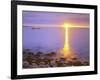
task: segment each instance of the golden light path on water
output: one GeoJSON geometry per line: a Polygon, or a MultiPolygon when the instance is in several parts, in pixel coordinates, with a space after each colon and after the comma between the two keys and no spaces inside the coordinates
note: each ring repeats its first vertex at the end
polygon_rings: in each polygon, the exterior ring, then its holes
{"type": "Polygon", "coordinates": [[[60,52],[65,56],[63,57],[70,58],[72,57],[75,56],[72,51],[70,47],[68,36],[68,29],[70,25],[66,23],[64,23],[63,26],[65,29],[65,40],[63,50],[62,48],[60,52]]]}

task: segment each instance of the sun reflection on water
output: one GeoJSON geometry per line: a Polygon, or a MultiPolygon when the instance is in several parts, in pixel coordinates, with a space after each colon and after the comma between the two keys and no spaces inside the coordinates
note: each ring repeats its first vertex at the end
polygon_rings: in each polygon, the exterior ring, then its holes
{"type": "Polygon", "coordinates": [[[69,24],[65,23],[64,22],[63,26],[65,29],[65,40],[63,50],[62,48],[60,52],[63,54],[64,57],[70,58],[74,56],[74,55],[70,47],[68,36],[69,36],[68,33],[68,28],[71,26],[69,24]]]}

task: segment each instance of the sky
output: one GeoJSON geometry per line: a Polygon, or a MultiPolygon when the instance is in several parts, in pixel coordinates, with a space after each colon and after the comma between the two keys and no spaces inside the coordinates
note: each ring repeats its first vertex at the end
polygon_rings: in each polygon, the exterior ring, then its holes
{"type": "Polygon", "coordinates": [[[69,23],[72,25],[72,24],[74,25],[70,27],[78,26],[82,27],[80,26],[89,27],[89,14],[75,13],[64,13],[58,12],[60,13],[55,12],[57,13],[53,12],[41,12],[27,11],[23,11],[23,25],[26,26],[42,25],[46,25],[47,28],[47,25],[59,25],[56,27],[60,27],[58,26],[64,23],[64,22],[69,23]]]}
{"type": "Polygon", "coordinates": [[[75,13],[66,13],[45,12],[26,11],[23,11],[22,15],[23,29],[23,48],[28,49],[26,48],[31,49],[34,51],[38,49],[36,48],[39,48],[39,50],[44,52],[47,51],[56,51],[63,48],[64,44],[65,36],[65,30],[64,26],[62,26],[64,23],[69,24],[68,30],[69,36],[68,34],[69,38],[69,42],[70,46],[74,52],[78,54],[79,55],[85,56],[85,57],[89,56],[89,14],[75,13]]]}

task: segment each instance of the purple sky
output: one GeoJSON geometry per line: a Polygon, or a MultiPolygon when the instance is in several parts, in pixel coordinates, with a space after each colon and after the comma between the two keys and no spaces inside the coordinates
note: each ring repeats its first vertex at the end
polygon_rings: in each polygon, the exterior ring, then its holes
{"type": "Polygon", "coordinates": [[[77,24],[81,26],[89,26],[89,14],[75,13],[77,14],[73,13],[61,13],[47,12],[36,12],[32,11],[34,12],[30,11],[23,11],[23,24],[24,26],[28,26],[29,25],[34,26],[34,24],[38,24],[42,25],[46,24],[49,25],[47,24],[51,25],[49,24],[54,25],[58,25],[63,23],[64,22],[69,23],[69,22],[73,24],[77,24]]]}

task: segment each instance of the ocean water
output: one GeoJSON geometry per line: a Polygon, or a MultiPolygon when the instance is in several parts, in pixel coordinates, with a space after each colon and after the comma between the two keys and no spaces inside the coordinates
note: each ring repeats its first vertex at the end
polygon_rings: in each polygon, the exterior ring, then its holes
{"type": "Polygon", "coordinates": [[[71,48],[75,54],[77,54],[80,58],[84,60],[84,59],[89,60],[90,46],[89,47],[90,43],[90,42],[89,38],[90,40],[89,32],[89,28],[71,28],[69,29],[69,33],[70,37],[69,35],[69,41],[71,48]]]}
{"type": "MultiPolygon", "coordinates": [[[[24,27],[23,30],[23,49],[29,49],[33,51],[37,51],[48,52],[56,51],[62,49],[64,45],[65,37],[65,32],[64,28],[58,27],[54,27],[50,28],[52,27],[46,28],[48,27],[38,28],[33,28],[32,30],[32,27],[24,27]]],[[[74,52],[77,55],[81,58],[83,58],[89,60],[89,28],[69,28],[68,33],[68,35],[70,47],[74,52]]]]}
{"type": "Polygon", "coordinates": [[[49,28],[43,27],[39,29],[39,28],[34,29],[36,28],[32,29],[31,27],[24,27],[23,30],[23,48],[26,49],[30,49],[34,51],[35,50],[37,50],[37,47],[39,51],[44,51],[42,52],[49,51],[56,51],[62,48],[63,48],[64,42],[64,38],[65,34],[64,29],[59,27],[60,28],[54,27],[53,28],[47,27],[49,28]]]}

